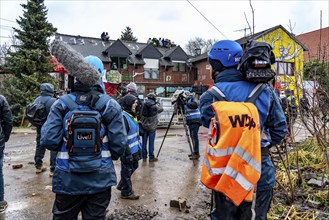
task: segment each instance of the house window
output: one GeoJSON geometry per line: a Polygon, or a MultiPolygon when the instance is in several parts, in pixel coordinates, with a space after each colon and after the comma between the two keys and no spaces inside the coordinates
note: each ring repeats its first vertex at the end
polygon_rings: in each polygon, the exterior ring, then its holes
{"type": "Polygon", "coordinates": [[[154,59],[144,58],[144,63],[145,61],[144,68],[144,79],[159,79],[159,61],[158,59],[154,59]]]}
{"type": "Polygon", "coordinates": [[[186,65],[185,61],[173,61],[174,66],[173,67],[173,72],[186,72],[186,65]]]}
{"type": "Polygon", "coordinates": [[[127,62],[127,58],[125,57],[111,57],[112,62],[111,69],[112,70],[116,70],[120,69],[118,70],[124,69],[122,70],[127,70],[128,67],[127,62]]]}
{"type": "Polygon", "coordinates": [[[145,69],[144,67],[144,79],[159,79],[160,73],[159,75],[159,70],[157,69],[147,68],[145,69]]]}
{"type": "Polygon", "coordinates": [[[294,73],[294,63],[284,62],[276,62],[274,65],[275,68],[274,69],[277,74],[283,75],[287,75],[292,76],[294,73]]]}

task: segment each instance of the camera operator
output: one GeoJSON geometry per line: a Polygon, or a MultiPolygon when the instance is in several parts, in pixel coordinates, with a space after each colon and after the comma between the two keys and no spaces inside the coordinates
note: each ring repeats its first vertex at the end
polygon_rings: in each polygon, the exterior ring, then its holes
{"type": "Polygon", "coordinates": [[[184,99],[182,100],[185,100],[184,105],[184,112],[186,119],[187,124],[189,128],[190,135],[193,143],[193,147],[194,155],[190,154],[191,155],[188,155],[191,160],[200,158],[199,149],[199,143],[198,134],[199,128],[201,125],[201,116],[200,111],[198,107],[199,103],[194,94],[195,93],[190,93],[189,91],[185,91],[184,94],[184,99]]]}

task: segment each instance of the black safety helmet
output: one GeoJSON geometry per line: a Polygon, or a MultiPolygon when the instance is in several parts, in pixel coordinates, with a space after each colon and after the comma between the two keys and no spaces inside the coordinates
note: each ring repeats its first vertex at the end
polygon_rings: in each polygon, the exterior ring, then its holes
{"type": "Polygon", "coordinates": [[[148,99],[152,99],[150,100],[156,101],[156,95],[153,93],[149,93],[147,96],[148,99]]]}

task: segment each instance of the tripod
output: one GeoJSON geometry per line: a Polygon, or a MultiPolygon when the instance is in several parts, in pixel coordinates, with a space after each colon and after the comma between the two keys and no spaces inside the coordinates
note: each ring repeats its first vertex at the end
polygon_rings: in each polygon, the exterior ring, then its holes
{"type": "MultiPolygon", "coordinates": [[[[183,123],[184,126],[187,139],[187,143],[188,142],[192,157],[193,165],[195,165],[195,159],[196,161],[195,155],[193,150],[190,136],[189,131],[187,126],[186,121],[185,115],[183,109],[183,105],[184,105],[180,98],[178,98],[176,103],[177,107],[177,111],[179,115],[179,113],[182,115],[183,123]]],[[[158,152],[157,154],[157,158],[159,155],[161,150],[165,139],[167,135],[168,131],[170,127],[175,114],[175,111],[174,111],[171,118],[166,131],[163,139],[158,152]]]]}

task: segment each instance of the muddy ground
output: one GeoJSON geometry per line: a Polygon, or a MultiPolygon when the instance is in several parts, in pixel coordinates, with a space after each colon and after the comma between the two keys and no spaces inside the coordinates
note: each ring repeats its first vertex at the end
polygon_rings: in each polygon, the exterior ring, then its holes
{"type": "MultiPolygon", "coordinates": [[[[114,186],[112,189],[112,196],[107,215],[107,219],[203,219],[207,218],[207,210],[209,210],[210,195],[210,191],[201,185],[199,181],[199,176],[201,164],[201,160],[194,163],[187,157],[190,153],[190,149],[185,135],[185,131],[182,126],[171,126],[159,155],[159,161],[153,163],[140,161],[140,166],[134,174],[132,179],[135,193],[140,195],[140,199],[133,201],[120,199],[120,192],[114,186]],[[178,199],[180,197],[187,200],[187,207],[182,209],[181,211],[177,208],[170,207],[170,201],[178,199]]],[[[54,195],[51,190],[51,178],[49,177],[49,151],[47,151],[44,163],[48,168],[46,172],[36,175],[33,163],[34,159],[35,141],[35,132],[30,129],[15,131],[6,145],[4,167],[5,189],[5,198],[8,202],[8,207],[5,213],[0,214],[0,219],[18,219],[22,220],[27,219],[52,219],[51,211],[53,202],[54,195]],[[11,167],[16,164],[21,164],[24,166],[18,170],[11,167]]],[[[167,128],[163,128],[157,130],[155,154],[157,154],[167,128]]],[[[206,142],[207,132],[205,128],[201,127],[199,135],[201,150],[206,142]]],[[[115,161],[118,178],[120,178],[120,165],[119,161],[115,161]]]]}
{"type": "MultiPolygon", "coordinates": [[[[125,220],[129,219],[136,220],[145,220],[149,219],[162,220],[196,220],[209,219],[210,199],[211,192],[200,183],[199,178],[202,159],[193,163],[188,157],[190,150],[183,126],[171,126],[159,155],[159,161],[153,163],[140,161],[140,166],[134,174],[132,179],[135,193],[140,195],[140,199],[133,201],[120,199],[120,192],[113,186],[111,201],[107,211],[107,219],[120,220],[125,220]],[[170,201],[180,198],[187,200],[187,206],[180,211],[179,208],[170,207],[170,201]]],[[[51,190],[51,179],[49,176],[49,151],[47,151],[44,163],[48,168],[46,172],[36,175],[34,166],[35,136],[36,138],[35,130],[27,129],[15,130],[6,146],[4,162],[5,194],[5,198],[9,204],[6,212],[0,214],[0,219],[15,220],[35,219],[39,220],[52,219],[51,212],[54,196],[51,190]],[[21,164],[24,166],[18,169],[13,169],[12,165],[21,164]]],[[[298,142],[306,139],[310,135],[298,123],[295,127],[296,133],[295,140],[298,142]]],[[[155,155],[157,154],[167,128],[161,128],[157,130],[155,155]]],[[[203,151],[206,143],[207,135],[207,128],[200,127],[199,137],[200,141],[200,150],[203,151]]],[[[120,161],[115,161],[116,170],[118,178],[120,178],[120,161]]],[[[326,217],[317,219],[326,219],[326,217]]]]}

